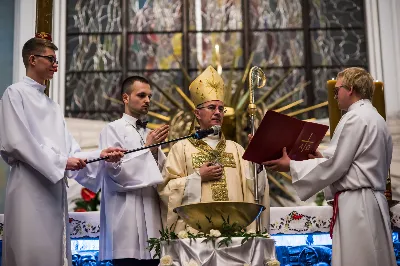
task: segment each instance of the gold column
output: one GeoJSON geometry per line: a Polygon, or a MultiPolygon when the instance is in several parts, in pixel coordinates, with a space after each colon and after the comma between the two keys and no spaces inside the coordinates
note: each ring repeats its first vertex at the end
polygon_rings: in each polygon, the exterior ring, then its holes
{"type": "MultiPolygon", "coordinates": [[[[35,37],[38,38],[43,38],[52,41],[51,35],[52,31],[53,9],[53,0],[36,0],[36,28],[35,33],[36,31],[35,37]]],[[[49,91],[50,81],[46,79],[45,83],[46,87],[45,91],[46,95],[49,95],[49,91]]]]}
{"type": "Polygon", "coordinates": [[[332,138],[336,127],[341,117],[341,112],[338,106],[337,99],[336,101],[335,96],[334,89],[336,84],[336,80],[332,79],[334,80],[327,80],[328,100],[329,121],[330,125],[330,137],[332,138]]]}

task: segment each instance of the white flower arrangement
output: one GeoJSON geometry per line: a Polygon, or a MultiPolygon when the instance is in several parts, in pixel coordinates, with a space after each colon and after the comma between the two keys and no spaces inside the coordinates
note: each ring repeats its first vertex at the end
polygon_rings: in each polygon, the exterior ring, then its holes
{"type": "MultiPolygon", "coordinates": [[[[169,245],[170,241],[182,239],[189,239],[190,241],[198,239],[203,238],[202,243],[206,243],[209,241],[211,241],[219,247],[224,246],[228,247],[232,242],[232,238],[237,237],[242,238],[241,245],[245,243],[249,240],[255,238],[270,238],[270,236],[267,232],[267,230],[257,232],[253,230],[246,231],[246,229],[240,226],[235,222],[231,224],[229,221],[229,216],[226,220],[223,216],[224,222],[222,226],[219,230],[215,229],[211,229],[209,233],[207,234],[200,231],[196,233],[193,233],[187,230],[180,231],[177,235],[173,230],[166,228],[161,229],[160,234],[161,234],[160,238],[150,238],[148,241],[149,245],[147,249],[154,252],[155,254],[153,258],[161,258],[161,242],[165,242],[169,245]]],[[[211,218],[207,218],[211,224],[212,223],[211,218]]],[[[271,264],[273,266],[280,264],[271,264]]]]}
{"type": "Polygon", "coordinates": [[[166,255],[162,257],[161,257],[160,261],[160,265],[163,266],[171,266],[173,262],[173,260],[171,256],[170,255],[166,255]]]}
{"type": "Polygon", "coordinates": [[[183,239],[188,238],[188,232],[185,230],[183,230],[178,233],[178,237],[179,239],[183,239]]]}
{"type": "Polygon", "coordinates": [[[268,266],[280,266],[280,262],[278,260],[274,259],[267,261],[266,264],[268,266]]]}
{"type": "Polygon", "coordinates": [[[247,231],[247,233],[252,235],[257,233],[256,232],[254,229],[251,229],[247,231]]]}
{"type": "Polygon", "coordinates": [[[210,232],[209,236],[210,235],[212,237],[220,237],[221,236],[221,232],[218,230],[211,229],[210,232]]]}
{"type": "Polygon", "coordinates": [[[262,236],[266,238],[270,238],[270,235],[267,233],[263,233],[262,236]]]}

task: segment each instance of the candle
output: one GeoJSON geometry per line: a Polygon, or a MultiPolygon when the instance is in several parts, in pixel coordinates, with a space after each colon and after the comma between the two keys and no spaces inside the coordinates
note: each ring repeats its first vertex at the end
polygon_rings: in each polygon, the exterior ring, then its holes
{"type": "Polygon", "coordinates": [[[332,79],[327,81],[328,99],[329,123],[330,121],[330,136],[332,139],[334,131],[341,117],[341,112],[338,105],[337,101],[335,98],[335,90],[336,80],[332,79]]]}
{"type": "Polygon", "coordinates": [[[378,112],[385,120],[386,118],[385,104],[384,93],[383,82],[379,81],[375,81],[377,82],[374,82],[374,89],[372,101],[373,106],[377,109],[378,112]]]}
{"type": "MultiPolygon", "coordinates": [[[[378,112],[385,120],[386,118],[385,101],[384,97],[384,93],[383,82],[377,80],[374,84],[374,89],[372,101],[373,106],[377,109],[378,112]]],[[[386,181],[386,186],[385,195],[390,206],[393,204],[392,199],[392,195],[391,180],[390,173],[389,171],[386,181]]]]}

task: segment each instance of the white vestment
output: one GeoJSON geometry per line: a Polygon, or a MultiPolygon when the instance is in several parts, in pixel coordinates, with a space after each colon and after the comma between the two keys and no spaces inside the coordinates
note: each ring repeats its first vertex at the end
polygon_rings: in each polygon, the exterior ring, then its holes
{"type": "Polygon", "coordinates": [[[388,204],[384,194],[389,169],[391,161],[393,144],[385,121],[368,100],[360,100],[350,106],[347,113],[343,116],[339,123],[329,146],[324,152],[324,158],[302,161],[291,161],[290,166],[294,186],[300,198],[305,200],[324,188],[327,199],[332,198],[336,192],[342,192],[339,197],[338,204],[339,210],[333,232],[333,243],[332,266],[396,266],[391,233],[391,227],[388,204]]]}
{"type": "MultiPolygon", "coordinates": [[[[156,185],[163,181],[160,170],[165,160],[165,155],[158,148],[158,164],[148,148],[142,151],[126,154],[120,163],[106,163],[102,179],[100,241],[100,260],[131,258],[143,260],[153,259],[147,247],[148,247],[147,239],[151,238],[160,237],[159,231],[161,227],[160,208],[156,185]]],[[[100,134],[100,147],[110,146],[123,148],[128,150],[140,148],[144,146],[149,129],[137,128],[136,123],[137,119],[124,113],[122,118],[107,125],[100,134]]]]}
{"type": "Polygon", "coordinates": [[[77,143],[67,130],[63,115],[58,105],[44,94],[44,86],[25,76],[23,81],[12,85],[5,91],[0,103],[0,132],[1,156],[11,167],[10,175],[7,183],[4,220],[3,251],[3,266],[71,265],[71,254],[66,194],[66,177],[76,178],[80,182],[91,181],[96,176],[99,163],[94,163],[79,171],[65,171],[68,157],[95,158],[100,155],[100,151],[81,153],[77,143]]]}

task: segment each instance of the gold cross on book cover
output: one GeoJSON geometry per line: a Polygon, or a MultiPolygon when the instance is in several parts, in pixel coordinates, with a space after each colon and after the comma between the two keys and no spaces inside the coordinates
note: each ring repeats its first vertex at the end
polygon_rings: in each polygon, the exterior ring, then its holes
{"type": "Polygon", "coordinates": [[[263,162],[278,159],[282,156],[282,151],[285,146],[287,149],[288,156],[293,160],[299,161],[308,159],[308,154],[315,152],[329,128],[328,126],[316,123],[303,121],[289,116],[272,111],[267,111],[251,142],[243,155],[243,159],[261,164],[263,162]]]}

